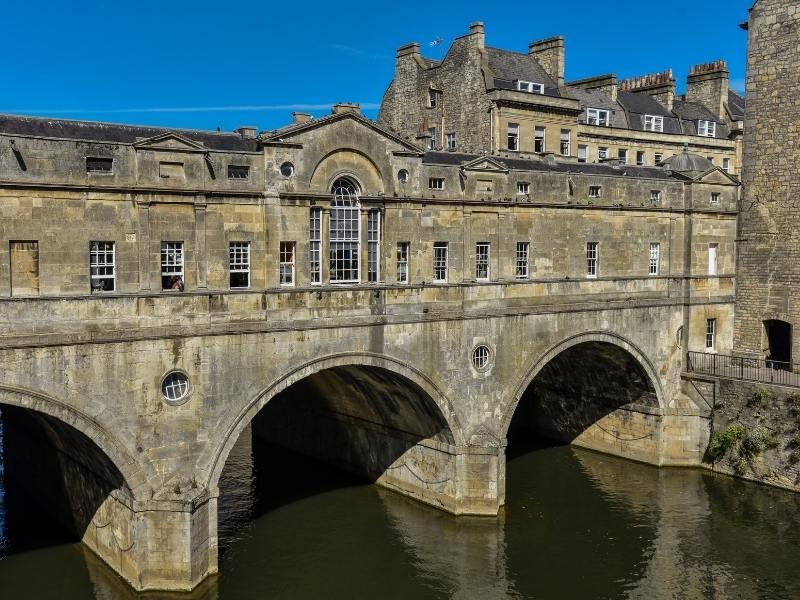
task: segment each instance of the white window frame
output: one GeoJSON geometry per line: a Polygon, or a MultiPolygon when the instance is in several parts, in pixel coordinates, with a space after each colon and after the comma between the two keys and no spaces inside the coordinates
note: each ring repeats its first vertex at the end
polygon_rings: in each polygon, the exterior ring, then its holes
{"type": "Polygon", "coordinates": [[[229,287],[232,289],[245,289],[250,287],[250,242],[246,241],[231,241],[229,244],[229,287]],[[242,286],[231,286],[230,276],[235,273],[242,273],[246,274],[246,284],[242,286]]]}
{"type": "Polygon", "coordinates": [[[409,264],[410,242],[406,241],[397,242],[396,257],[396,282],[402,284],[407,284],[409,281],[409,264]]]}
{"type": "Polygon", "coordinates": [[[654,164],[657,165],[663,162],[663,153],[654,153],[654,164]]]}
{"type": "Polygon", "coordinates": [[[715,352],[716,334],[716,318],[707,318],[706,321],[705,346],[705,351],[711,353],[715,352]]]}
{"type": "Polygon", "coordinates": [[[636,165],[639,166],[645,166],[646,162],[646,152],[644,151],[637,151],[636,156],[636,165]]]}
{"type": "Polygon", "coordinates": [[[428,108],[436,108],[438,105],[438,99],[439,91],[430,87],[428,97],[428,108]]]}
{"type": "Polygon", "coordinates": [[[663,116],[651,115],[644,115],[644,131],[657,132],[663,132],[663,128],[664,120],[663,116]]]}
{"type": "Polygon", "coordinates": [[[279,285],[282,287],[294,287],[296,278],[296,241],[281,241],[279,244],[279,285]]]}
{"type": "Polygon", "coordinates": [[[438,133],[436,127],[432,127],[428,129],[428,133],[430,137],[428,149],[434,151],[437,149],[437,137],[438,133]]]}
{"type": "Polygon", "coordinates": [[[511,151],[519,151],[519,137],[520,127],[518,123],[507,123],[507,149],[511,151]]]}
{"type": "Polygon", "coordinates": [[[449,151],[456,151],[456,132],[450,132],[446,134],[446,149],[449,151]]]}
{"type": "Polygon", "coordinates": [[[309,221],[309,255],[310,281],[311,285],[322,285],[322,207],[315,206],[310,208],[309,221]]]}
{"type": "Polygon", "coordinates": [[[598,150],[598,161],[607,160],[608,158],[608,154],[609,150],[608,147],[599,147],[598,150]]]}
{"type": "Polygon", "coordinates": [[[438,190],[440,191],[445,189],[445,179],[441,177],[430,177],[429,180],[429,189],[434,190],[438,190]]]}
{"type": "Polygon", "coordinates": [[[610,126],[610,112],[608,109],[588,108],[586,110],[586,121],[588,125],[605,126],[610,126]]]}
{"type": "Polygon", "coordinates": [[[719,243],[708,243],[708,276],[714,276],[718,275],[719,243]]]}
{"type": "Polygon", "coordinates": [[[515,278],[519,280],[525,280],[529,278],[529,266],[530,242],[517,242],[516,247],[516,263],[515,278]]]}
{"type": "Polygon", "coordinates": [[[715,137],[716,131],[716,122],[707,120],[698,120],[698,135],[702,137],[715,137]]]}
{"type": "Polygon", "coordinates": [[[162,291],[169,291],[173,288],[164,287],[164,278],[176,276],[180,279],[181,287],[185,286],[184,271],[185,264],[184,241],[161,241],[161,263],[162,291]]]}
{"type": "Polygon", "coordinates": [[[517,195],[528,195],[530,192],[530,182],[525,182],[519,181],[521,182],[517,182],[517,195]]]}
{"type": "Polygon", "coordinates": [[[580,144],[578,147],[578,151],[577,158],[579,163],[584,163],[588,162],[588,146],[580,144]]]}
{"type": "Polygon", "coordinates": [[[540,126],[536,126],[534,130],[534,152],[538,153],[542,153],[546,152],[546,127],[540,126]]]}
{"type": "Polygon", "coordinates": [[[722,161],[722,168],[725,172],[730,174],[731,172],[731,159],[729,158],[723,158],[722,161]]]}
{"type": "Polygon", "coordinates": [[[380,252],[381,230],[381,214],[379,209],[372,209],[368,212],[367,219],[367,258],[368,268],[367,279],[368,283],[379,283],[381,274],[380,271],[380,252]]]}
{"type": "Polygon", "coordinates": [[[447,283],[448,279],[449,263],[449,242],[434,242],[433,249],[433,281],[437,283],[447,283]],[[436,277],[443,275],[443,277],[436,277]]]}
{"type": "Polygon", "coordinates": [[[477,242],[475,246],[475,280],[483,282],[491,280],[491,246],[490,242],[477,242]]]}
{"type": "Polygon", "coordinates": [[[651,204],[655,204],[660,203],[662,198],[662,194],[661,190],[651,190],[650,193],[650,200],[651,204]]]}
{"type": "Polygon", "coordinates": [[[628,163],[628,159],[629,153],[628,149],[621,148],[619,149],[618,150],[618,159],[622,164],[627,165],[628,163]]]}
{"type": "Polygon", "coordinates": [[[559,149],[562,156],[571,156],[571,130],[567,129],[562,129],[560,132],[560,140],[559,149]]]}
{"type": "Polygon", "coordinates": [[[587,268],[586,272],[587,278],[593,279],[598,277],[599,270],[599,242],[586,242],[586,264],[587,268]]]}
{"type": "Polygon", "coordinates": [[[589,186],[589,192],[588,197],[592,199],[597,199],[602,197],[602,186],[597,185],[589,186]]]}
{"type": "Polygon", "coordinates": [[[114,241],[90,241],[90,289],[92,293],[108,293],[116,291],[116,266],[115,253],[116,249],[114,241]],[[97,289],[94,283],[103,284],[107,281],[111,281],[111,289],[97,289]]]}
{"type": "Polygon", "coordinates": [[[328,225],[329,271],[329,282],[337,284],[360,283],[361,226],[360,211],[360,202],[356,193],[343,187],[334,193],[334,197],[330,204],[328,225]]]}
{"type": "Polygon", "coordinates": [[[516,90],[525,92],[537,94],[541,95],[544,94],[545,88],[543,84],[531,81],[519,80],[517,83],[516,90]]]}
{"type": "Polygon", "coordinates": [[[649,257],[648,274],[651,276],[656,276],[659,274],[660,262],[660,243],[656,242],[651,242],[650,245],[649,257]]]}
{"type": "Polygon", "coordinates": [[[713,204],[719,204],[721,198],[721,194],[718,192],[711,192],[710,197],[710,203],[713,204]]]}

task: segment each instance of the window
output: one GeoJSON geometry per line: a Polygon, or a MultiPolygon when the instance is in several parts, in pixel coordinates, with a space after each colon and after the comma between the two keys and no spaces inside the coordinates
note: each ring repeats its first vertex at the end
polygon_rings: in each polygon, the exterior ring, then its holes
{"type": "Polygon", "coordinates": [[[663,158],[663,154],[661,153],[655,153],[654,156],[654,165],[658,165],[662,162],[663,158]]]}
{"type": "Polygon", "coordinates": [[[507,146],[508,150],[517,151],[519,148],[519,125],[515,123],[509,123],[507,127],[507,146]]]}
{"type": "Polygon", "coordinates": [[[602,190],[601,186],[590,186],[589,189],[589,198],[600,198],[602,190]]]}
{"type": "Polygon", "coordinates": [[[280,172],[283,177],[291,177],[294,173],[294,165],[290,162],[284,162],[280,167],[280,172]]]}
{"type": "Polygon", "coordinates": [[[578,162],[583,163],[587,162],[588,153],[588,149],[586,145],[578,145],[578,162]]]}
{"type": "Polygon", "coordinates": [[[663,132],[663,116],[645,115],[644,118],[644,131],[663,132]]]}
{"type": "Polygon", "coordinates": [[[436,108],[439,103],[439,90],[429,89],[428,100],[428,108],[436,108]]]}
{"type": "Polygon", "coordinates": [[[660,249],[660,243],[654,242],[650,242],[649,263],[649,269],[648,271],[649,275],[658,275],[659,271],[660,249]]]}
{"type": "Polygon", "coordinates": [[[607,147],[599,147],[598,152],[598,160],[602,161],[608,159],[609,154],[607,153],[609,152],[607,147]]]}
{"type": "Polygon", "coordinates": [[[472,357],[472,361],[473,367],[477,370],[484,370],[489,364],[491,353],[489,348],[485,345],[479,345],[473,350],[472,357]]]}
{"type": "Polygon", "coordinates": [[[293,286],[295,281],[295,242],[290,241],[286,242],[280,242],[279,251],[279,284],[282,286],[293,286]]]}
{"type": "Polygon", "coordinates": [[[379,281],[380,277],[380,239],[381,235],[380,230],[380,210],[369,210],[367,221],[367,238],[368,270],[368,282],[375,283],[379,281]]]}
{"type": "Polygon", "coordinates": [[[161,242],[161,266],[162,290],[180,291],[184,291],[184,253],[183,242],[161,242]]]}
{"type": "Polygon", "coordinates": [[[636,156],[636,162],[637,166],[644,166],[645,164],[645,152],[643,151],[637,151],[636,156]]]}
{"type": "Polygon", "coordinates": [[[338,283],[354,283],[359,281],[360,220],[359,201],[358,197],[359,189],[356,183],[348,178],[343,177],[336,180],[332,187],[334,197],[331,203],[329,225],[329,243],[330,281],[338,283]]]}
{"type": "Polygon", "coordinates": [[[228,179],[241,180],[245,180],[249,179],[250,175],[250,167],[245,165],[228,165],[228,171],[227,173],[228,179]]]}
{"type": "Polygon", "coordinates": [[[628,162],[628,150],[626,149],[619,149],[618,152],[618,158],[620,163],[623,164],[627,164],[628,162]]]}
{"type": "Polygon", "coordinates": [[[321,237],[322,207],[311,207],[309,221],[309,253],[310,275],[310,282],[312,285],[317,284],[321,284],[322,280],[321,265],[321,245],[322,241],[321,237]]]}
{"type": "Polygon", "coordinates": [[[161,391],[164,398],[168,403],[177,404],[186,398],[189,392],[189,381],[188,376],[181,372],[177,371],[173,371],[166,376],[162,381],[161,386],[161,391]]]}
{"type": "Polygon", "coordinates": [[[560,133],[560,154],[564,156],[570,156],[571,148],[571,131],[567,129],[562,129],[560,133]]]}
{"type": "Polygon", "coordinates": [[[517,242],[516,247],[516,279],[527,279],[529,276],[529,242],[517,242]]]}
{"type": "Polygon", "coordinates": [[[430,150],[437,150],[437,130],[436,126],[428,129],[428,134],[430,138],[428,148],[430,150]]]}
{"type": "Polygon", "coordinates": [[[449,151],[456,151],[456,132],[446,133],[446,149],[449,151]]]}
{"type": "Polygon", "coordinates": [[[405,184],[408,182],[409,178],[409,172],[405,169],[401,169],[398,173],[398,182],[401,184],[405,184]]]}
{"type": "Polygon", "coordinates": [[[544,153],[546,150],[546,128],[537,126],[535,127],[534,144],[534,152],[540,153],[544,153]]]}
{"type": "Polygon", "coordinates": [[[86,157],[86,171],[92,173],[112,173],[113,169],[113,158],[86,157]]]}
{"type": "Polygon", "coordinates": [[[250,285],[250,242],[229,242],[229,258],[230,288],[248,288],[250,285]]]}
{"type": "Polygon", "coordinates": [[[11,272],[11,296],[24,296],[39,295],[39,250],[38,241],[10,241],[9,245],[11,272]]]}
{"type": "Polygon", "coordinates": [[[540,83],[533,82],[521,80],[517,82],[517,90],[526,92],[531,93],[540,94],[544,94],[544,85],[540,83]]]}
{"type": "Polygon", "coordinates": [[[115,243],[112,241],[92,241],[90,244],[90,284],[92,293],[99,292],[107,292],[115,290],[115,243]]]}
{"type": "Polygon", "coordinates": [[[433,278],[434,282],[447,282],[448,260],[448,242],[435,242],[433,248],[434,252],[433,259],[433,278]]]}
{"type": "Polygon", "coordinates": [[[409,279],[409,256],[410,242],[397,242],[397,253],[396,278],[398,283],[408,283],[409,279]]]}
{"type": "Polygon", "coordinates": [[[716,127],[716,123],[712,121],[704,120],[698,120],[698,135],[705,137],[715,137],[716,127]]]}
{"type": "Polygon", "coordinates": [[[651,204],[656,204],[660,202],[661,200],[661,191],[659,190],[651,190],[650,193],[650,198],[651,204]]]}
{"type": "Polygon", "coordinates": [[[707,351],[713,351],[715,344],[716,323],[716,319],[706,319],[706,333],[705,346],[707,351]]]}
{"type": "Polygon", "coordinates": [[[444,190],[444,178],[429,178],[429,189],[438,190],[444,190]]]}
{"type": "Polygon", "coordinates": [[[159,177],[164,179],[175,178],[184,178],[184,167],[183,163],[177,162],[159,162],[159,177]]]}
{"type": "Polygon", "coordinates": [[[489,279],[490,268],[489,264],[490,258],[490,244],[486,242],[476,243],[475,268],[475,278],[479,281],[488,281],[489,279]]]}
{"type": "Polygon", "coordinates": [[[731,159],[729,158],[723,158],[722,161],[722,169],[727,173],[731,173],[731,159]]]}
{"type": "Polygon", "coordinates": [[[517,195],[529,195],[530,185],[528,182],[518,182],[517,185],[517,195]]]}
{"type": "Polygon", "coordinates": [[[586,247],[587,277],[592,278],[598,277],[598,242],[587,242],[586,247]]]}
{"type": "Polygon", "coordinates": [[[708,246],[708,275],[717,275],[718,269],[717,261],[718,261],[718,243],[710,243],[708,246]]]}
{"type": "Polygon", "coordinates": [[[476,192],[480,192],[489,193],[493,192],[493,181],[485,179],[478,179],[476,182],[476,192]]]}
{"type": "Polygon", "coordinates": [[[710,196],[710,202],[713,204],[719,204],[721,196],[722,195],[718,192],[712,192],[710,196]]]}
{"type": "Polygon", "coordinates": [[[587,124],[591,125],[606,126],[610,126],[610,114],[609,110],[598,109],[594,108],[587,108],[587,124]]]}

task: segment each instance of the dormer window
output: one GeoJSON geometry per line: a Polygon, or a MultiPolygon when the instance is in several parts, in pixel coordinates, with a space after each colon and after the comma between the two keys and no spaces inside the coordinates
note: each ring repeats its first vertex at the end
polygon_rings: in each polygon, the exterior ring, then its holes
{"type": "Polygon", "coordinates": [[[587,124],[591,125],[606,126],[610,126],[610,112],[609,110],[593,108],[587,108],[586,119],[587,124]]]}
{"type": "Polygon", "coordinates": [[[644,131],[663,132],[663,116],[645,115],[644,118],[644,131]]]}
{"type": "Polygon", "coordinates": [[[698,120],[698,135],[705,137],[715,137],[716,129],[716,123],[712,121],[704,120],[698,120]]]}
{"type": "Polygon", "coordinates": [[[538,94],[544,94],[544,85],[540,83],[532,82],[530,81],[520,80],[517,81],[516,90],[524,92],[538,94]]]}

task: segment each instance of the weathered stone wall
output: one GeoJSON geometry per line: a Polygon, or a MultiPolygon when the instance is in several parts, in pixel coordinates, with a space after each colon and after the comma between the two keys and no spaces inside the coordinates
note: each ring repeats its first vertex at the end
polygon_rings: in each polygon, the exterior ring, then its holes
{"type": "MultiPolygon", "coordinates": [[[[790,99],[797,97],[800,66],[800,8],[794,0],[758,0],[750,12],[747,78],[747,102],[744,141],[743,199],[740,220],[736,318],[736,351],[762,357],[768,353],[763,320],[778,319],[790,322],[796,329],[800,322],[800,205],[800,182],[796,167],[800,158],[800,132],[797,128],[800,110],[790,99]]],[[[800,357],[800,337],[794,334],[793,356],[800,357]]]]}

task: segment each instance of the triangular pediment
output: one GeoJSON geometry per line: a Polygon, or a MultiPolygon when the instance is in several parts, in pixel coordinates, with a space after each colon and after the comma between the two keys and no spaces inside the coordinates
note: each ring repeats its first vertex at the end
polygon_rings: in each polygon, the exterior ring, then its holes
{"type": "Polygon", "coordinates": [[[198,152],[206,152],[208,149],[202,144],[189,139],[175,132],[167,132],[153,137],[141,139],[134,143],[134,148],[139,149],[198,152]]]}
{"type": "Polygon", "coordinates": [[[508,169],[500,162],[490,157],[479,157],[462,165],[462,169],[466,171],[476,171],[493,173],[508,173],[508,169]]]}
{"type": "Polygon", "coordinates": [[[740,185],[740,182],[729,174],[719,167],[715,167],[695,177],[694,180],[698,182],[709,184],[732,185],[740,185]]]}

